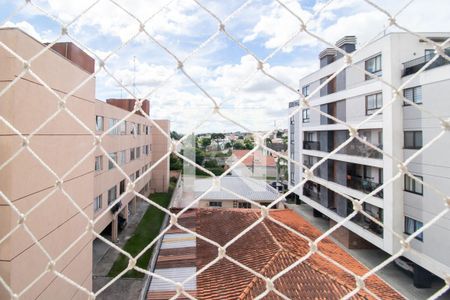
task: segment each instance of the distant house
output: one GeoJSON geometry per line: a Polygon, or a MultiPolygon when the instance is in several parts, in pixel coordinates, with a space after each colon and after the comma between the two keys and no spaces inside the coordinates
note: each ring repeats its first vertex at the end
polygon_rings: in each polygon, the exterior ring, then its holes
{"type": "MultiPolygon", "coordinates": [[[[280,196],[277,191],[263,180],[233,176],[226,176],[221,179],[220,187],[216,187],[201,198],[197,207],[233,208],[258,208],[258,206],[241,198],[243,197],[264,206],[268,206],[269,205],[280,196]]],[[[196,179],[193,188],[194,199],[205,193],[213,184],[212,178],[204,178],[202,179],[196,179]]],[[[277,203],[274,208],[283,208],[284,201],[277,203]]]]}
{"type": "MultiPolygon", "coordinates": [[[[242,176],[248,177],[263,178],[267,177],[276,178],[276,162],[274,157],[268,155],[264,155],[261,151],[256,151],[247,157],[241,162],[232,170],[232,174],[242,176]]],[[[249,150],[234,150],[231,155],[226,162],[225,169],[229,168],[236,163],[251,151],[249,150]]]]}
{"type": "MultiPolygon", "coordinates": [[[[372,275],[365,280],[363,289],[355,290],[355,275],[361,276],[370,271],[330,239],[326,238],[319,243],[320,253],[329,259],[317,254],[305,258],[311,248],[306,239],[279,225],[287,226],[309,239],[316,240],[322,233],[292,211],[288,210],[274,210],[270,212],[271,219],[266,218],[234,242],[226,250],[226,255],[236,260],[267,278],[271,278],[290,267],[290,271],[273,281],[275,290],[289,299],[339,299],[355,291],[350,299],[404,299],[398,292],[376,275],[372,275]],[[302,262],[294,265],[304,258],[302,262]]],[[[267,285],[262,278],[246,270],[229,259],[223,258],[206,268],[209,263],[218,258],[218,250],[215,245],[197,237],[193,232],[223,246],[257,222],[261,215],[260,210],[216,209],[202,209],[187,210],[178,219],[178,223],[192,232],[187,232],[172,226],[163,237],[154,273],[172,281],[168,281],[156,276],[151,279],[146,299],[169,299],[177,295],[177,286],[171,282],[184,282],[182,291],[198,299],[255,299],[266,291],[267,285]]],[[[281,299],[274,291],[270,291],[263,299],[281,299]]],[[[179,298],[188,299],[185,294],[179,298]]]]}

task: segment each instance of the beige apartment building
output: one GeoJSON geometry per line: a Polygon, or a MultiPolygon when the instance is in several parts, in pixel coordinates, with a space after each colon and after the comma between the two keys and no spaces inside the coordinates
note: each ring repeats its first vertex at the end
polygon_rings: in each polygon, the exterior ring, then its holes
{"type": "MultiPolygon", "coordinates": [[[[94,137],[65,111],[56,114],[59,106],[58,99],[43,86],[41,82],[29,73],[14,82],[25,66],[4,48],[0,46],[0,93],[5,87],[14,83],[8,91],[0,95],[0,278],[17,294],[21,294],[21,299],[86,299],[86,294],[48,270],[49,258],[46,253],[56,262],[54,269],[90,291],[92,287],[92,234],[85,232],[89,219],[101,217],[95,224],[95,232],[101,232],[111,224],[112,241],[117,238],[118,224],[125,224],[137,201],[132,193],[124,194],[130,181],[108,159],[99,148],[90,155],[86,155],[93,149],[94,137]],[[9,202],[27,217],[20,227],[19,217],[9,202]],[[122,201],[111,207],[107,205],[120,197],[122,201]],[[35,237],[43,247],[45,252],[33,242],[35,237]],[[86,215],[81,214],[76,206],[83,210],[86,215]],[[3,240],[6,235],[14,229],[13,233],[3,240]]],[[[168,143],[146,117],[134,114],[103,138],[101,145],[132,180],[140,179],[135,182],[135,190],[147,197],[151,192],[168,190],[168,160],[159,165],[151,172],[144,173],[168,150],[168,143]]],[[[71,43],[59,43],[31,63],[31,70],[60,97],[66,95],[95,71],[95,61],[71,43]]],[[[134,106],[134,100],[110,99],[107,104],[95,98],[95,78],[92,78],[81,88],[67,98],[66,107],[86,126],[98,135],[102,134],[127,115],[134,106]]],[[[0,29],[0,41],[24,59],[29,59],[44,48],[43,44],[18,29],[0,29]]],[[[10,299],[9,292],[0,283],[0,299],[10,299]]],[[[155,121],[165,130],[170,131],[168,120],[155,121]]],[[[149,103],[142,106],[149,113],[149,103]]]]}

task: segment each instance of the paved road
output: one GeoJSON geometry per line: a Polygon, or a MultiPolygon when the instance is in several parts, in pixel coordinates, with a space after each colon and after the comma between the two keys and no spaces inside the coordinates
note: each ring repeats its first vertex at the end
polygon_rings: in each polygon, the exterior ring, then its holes
{"type": "MultiPolygon", "coordinates": [[[[376,273],[379,276],[407,298],[412,300],[427,299],[434,293],[444,285],[443,281],[437,279],[430,289],[419,289],[414,287],[412,277],[397,267],[394,263],[390,263],[376,273]]],[[[376,266],[388,258],[390,255],[379,249],[347,249],[335,239],[331,238],[351,255],[370,269],[376,266]]],[[[327,220],[320,218],[315,218],[311,207],[305,204],[301,205],[288,204],[287,206],[293,210],[324,233],[329,228],[327,220]]],[[[441,300],[450,299],[450,290],[445,295],[438,298],[441,300]]]]}

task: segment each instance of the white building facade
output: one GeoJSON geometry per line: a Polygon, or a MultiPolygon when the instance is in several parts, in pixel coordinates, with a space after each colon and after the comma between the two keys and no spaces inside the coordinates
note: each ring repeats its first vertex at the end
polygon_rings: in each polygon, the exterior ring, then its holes
{"type": "MultiPolygon", "coordinates": [[[[352,202],[346,198],[361,199],[384,183],[382,178],[389,179],[398,174],[398,161],[404,161],[414,154],[442,131],[439,119],[411,105],[405,105],[401,98],[385,107],[382,113],[362,123],[358,132],[360,137],[392,155],[393,159],[355,139],[314,170],[314,177],[302,187],[295,190],[296,198],[314,208],[315,216],[323,216],[330,219],[330,226],[341,220],[353,212],[352,202]]],[[[313,107],[355,127],[393,99],[393,90],[391,86],[364,74],[364,69],[395,87],[401,86],[435,55],[431,45],[408,33],[391,33],[376,40],[354,53],[353,61],[361,70],[352,66],[347,67],[317,93],[311,94],[323,82],[345,65],[345,60],[333,47],[320,52],[320,69],[300,80],[300,88],[305,96],[310,95],[310,103],[313,107]]],[[[398,239],[388,228],[406,237],[445,209],[445,202],[442,196],[408,176],[403,177],[385,186],[382,191],[367,199],[362,208],[370,215],[384,224],[384,228],[360,214],[334,232],[334,236],[349,248],[365,248],[373,245],[391,254],[396,253],[401,247],[398,239]]],[[[349,128],[311,109],[304,109],[290,117],[288,151],[290,158],[309,168],[349,138],[349,128]]],[[[405,252],[404,256],[413,262],[416,286],[427,286],[428,276],[426,270],[444,279],[445,273],[450,274],[450,214],[446,215],[411,242],[412,251],[405,252]]],[[[440,57],[404,88],[404,96],[444,120],[450,116],[450,64],[445,58],[440,57]]],[[[450,147],[450,136],[446,134],[408,165],[408,170],[415,176],[436,187],[444,194],[450,195],[450,158],[447,154],[450,147]]],[[[289,183],[291,189],[303,179],[303,169],[291,162],[289,166],[289,183]]],[[[337,42],[336,46],[349,53],[356,50],[356,38],[348,35],[337,42]]],[[[423,35],[439,43],[448,39],[450,33],[427,33],[423,35]]],[[[298,100],[289,104],[291,114],[298,107],[298,100]]]]}

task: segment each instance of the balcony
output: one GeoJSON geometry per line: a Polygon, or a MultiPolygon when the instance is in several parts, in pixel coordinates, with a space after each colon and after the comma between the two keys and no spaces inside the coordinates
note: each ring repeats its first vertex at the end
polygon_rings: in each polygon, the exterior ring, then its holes
{"type": "Polygon", "coordinates": [[[320,201],[320,199],[319,192],[315,191],[315,190],[312,186],[308,186],[305,185],[304,189],[303,187],[303,194],[311,199],[316,201],[320,201]]]}
{"type": "MultiPolygon", "coordinates": [[[[382,159],[383,155],[383,154],[376,150],[362,143],[358,140],[352,140],[348,145],[337,153],[370,158],[382,159]]],[[[381,149],[383,149],[383,145],[374,145],[381,149]]]]}
{"type": "MultiPolygon", "coordinates": [[[[381,183],[375,182],[357,175],[348,174],[347,177],[347,186],[353,189],[361,191],[366,193],[370,193],[383,184],[381,183]]],[[[381,198],[383,198],[383,192],[381,189],[381,191],[375,194],[374,196],[381,198]]]]}
{"type": "Polygon", "coordinates": [[[310,150],[320,150],[320,142],[316,141],[303,141],[303,149],[310,150]]]}
{"type": "MultiPolygon", "coordinates": [[[[402,77],[407,76],[415,73],[419,71],[427,62],[431,60],[433,56],[427,55],[411,60],[407,62],[403,63],[403,70],[402,77]]],[[[426,70],[432,69],[437,67],[445,65],[450,64],[450,62],[440,55],[439,57],[426,68],[426,70]]],[[[446,49],[445,52],[448,55],[450,55],[450,49],[446,49]]]]}

